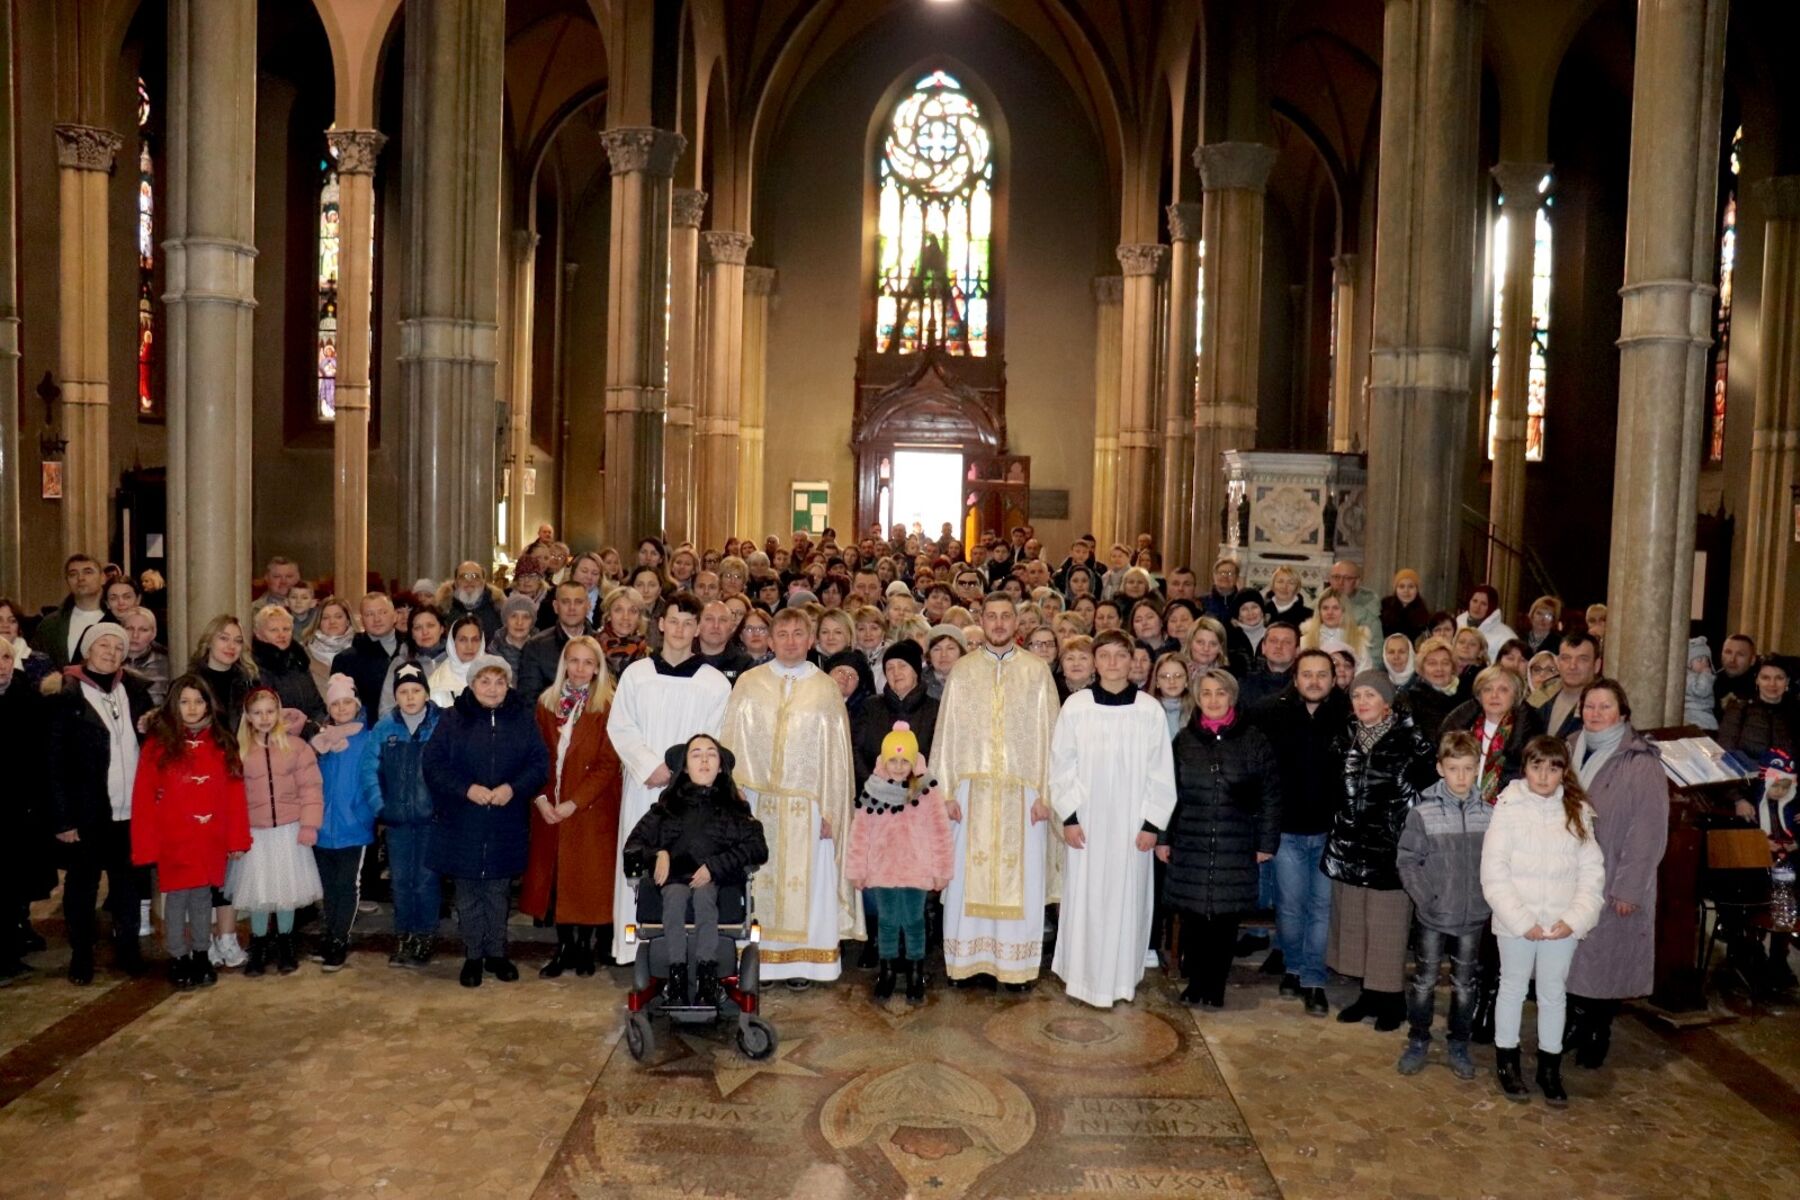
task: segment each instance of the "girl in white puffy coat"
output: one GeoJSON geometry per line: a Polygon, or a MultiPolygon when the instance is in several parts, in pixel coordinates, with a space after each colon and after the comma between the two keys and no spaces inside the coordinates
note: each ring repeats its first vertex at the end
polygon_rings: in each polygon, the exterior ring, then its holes
{"type": "Polygon", "coordinates": [[[1577,944],[1597,923],[1604,894],[1604,856],[1593,834],[1594,813],[1570,765],[1566,744],[1559,738],[1539,735],[1524,747],[1525,774],[1500,792],[1483,845],[1481,879],[1483,892],[1493,912],[1492,927],[1499,947],[1501,978],[1495,1012],[1496,1071],[1500,1087],[1509,1100],[1524,1101],[1530,1098],[1522,1077],[1519,1043],[1523,1006],[1531,979],[1535,973],[1538,1014],[1538,1050],[1536,1080],[1548,1103],[1560,1107],[1568,1101],[1559,1075],[1566,1013],[1565,983],[1577,944]]]}

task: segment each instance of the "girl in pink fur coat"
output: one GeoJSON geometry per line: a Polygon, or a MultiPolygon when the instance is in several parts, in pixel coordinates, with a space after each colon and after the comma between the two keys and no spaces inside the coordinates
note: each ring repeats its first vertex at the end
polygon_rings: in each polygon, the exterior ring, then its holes
{"type": "Polygon", "coordinates": [[[912,1004],[925,1001],[925,906],[927,893],[946,887],[952,871],[953,833],[937,782],[928,776],[917,738],[905,722],[897,722],[883,740],[879,760],[855,801],[845,865],[846,878],[864,891],[876,909],[880,965],[873,995],[880,1001],[893,996],[897,970],[906,974],[905,998],[912,1004]],[[906,957],[901,959],[902,934],[906,957]]]}

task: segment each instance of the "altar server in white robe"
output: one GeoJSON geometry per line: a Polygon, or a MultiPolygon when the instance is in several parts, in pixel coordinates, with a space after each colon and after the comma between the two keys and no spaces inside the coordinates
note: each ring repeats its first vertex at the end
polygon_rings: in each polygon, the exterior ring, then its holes
{"type": "Polygon", "coordinates": [[[718,738],[732,687],[723,674],[693,653],[703,605],[688,592],[672,596],[658,624],[663,646],[655,655],[632,663],[621,673],[606,728],[624,769],[615,874],[613,958],[621,963],[634,961],[636,946],[623,941],[624,926],[635,919],[635,892],[622,870],[625,836],[648,812],[672,776],[664,760],[668,749],[702,733],[718,738]]]}
{"type": "Polygon", "coordinates": [[[1050,791],[1067,847],[1060,923],[1052,967],[1071,997],[1099,1008],[1132,999],[1145,971],[1145,956],[1153,915],[1153,857],[1159,831],[1166,828],[1176,801],[1173,763],[1165,713],[1160,703],[1129,683],[1133,647],[1129,637],[1117,630],[1100,634],[1093,647],[1098,683],[1071,696],[1062,709],[1053,737],[1050,791]]]}
{"type": "Polygon", "coordinates": [[[958,662],[945,681],[934,738],[934,770],[948,795],[947,809],[955,829],[954,874],[943,894],[943,944],[947,973],[953,988],[986,974],[1014,992],[1030,989],[1041,968],[1045,907],[1060,882],[1063,843],[1051,814],[1048,775],[1051,738],[1058,712],[1055,685],[1045,662],[1016,645],[1017,612],[1014,600],[1002,591],[986,596],[980,614],[984,643],[958,662]]]}
{"type": "Polygon", "coordinates": [[[843,873],[852,801],[856,791],[848,714],[836,682],[806,657],[814,644],[812,622],[801,609],[783,609],[772,621],[770,640],[776,658],[739,676],[726,712],[721,740],[736,756],[735,778],[762,824],[770,856],[751,881],[755,916],[761,927],[760,974],[764,981],[781,980],[796,988],[837,979],[841,975],[840,941],[866,938],[860,894],[843,873]]]}

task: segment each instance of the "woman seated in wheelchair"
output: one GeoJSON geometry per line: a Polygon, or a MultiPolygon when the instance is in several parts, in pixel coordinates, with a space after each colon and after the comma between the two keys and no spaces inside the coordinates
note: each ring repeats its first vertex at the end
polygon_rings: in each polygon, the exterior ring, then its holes
{"type": "Polygon", "coordinates": [[[692,903],[697,959],[693,1004],[713,1007],[719,1002],[719,890],[745,886],[750,871],[768,860],[763,828],[742,797],[731,776],[734,756],[714,739],[704,733],[668,750],[665,761],[673,776],[654,805],[629,834],[623,852],[626,874],[634,878],[648,872],[661,893],[669,965],[663,999],[667,1005],[688,1005],[688,931],[682,918],[692,903]]]}

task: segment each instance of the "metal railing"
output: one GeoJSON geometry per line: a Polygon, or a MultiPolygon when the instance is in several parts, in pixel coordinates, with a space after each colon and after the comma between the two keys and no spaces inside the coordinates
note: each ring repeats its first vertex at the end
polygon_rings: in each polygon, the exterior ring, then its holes
{"type": "Polygon", "coordinates": [[[1464,527],[1472,534],[1472,553],[1464,556],[1464,570],[1476,583],[1493,579],[1500,555],[1508,556],[1520,568],[1521,600],[1528,604],[1532,597],[1543,595],[1562,596],[1541,557],[1531,546],[1515,546],[1500,537],[1487,514],[1465,503],[1461,506],[1464,527]]]}

